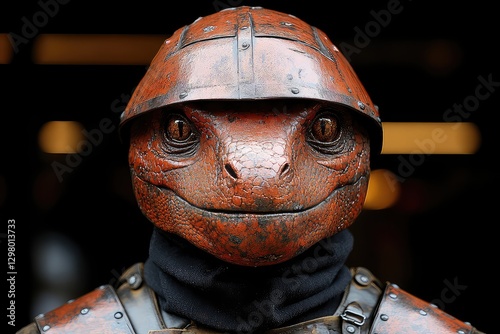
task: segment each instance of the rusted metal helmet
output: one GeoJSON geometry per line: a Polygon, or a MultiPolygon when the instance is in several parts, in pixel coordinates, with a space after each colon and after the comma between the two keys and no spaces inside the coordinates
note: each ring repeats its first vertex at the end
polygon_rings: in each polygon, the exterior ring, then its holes
{"type": "Polygon", "coordinates": [[[177,30],[163,43],[143,78],[135,90],[121,118],[121,126],[138,116],[154,109],[188,101],[207,100],[236,100],[287,99],[309,99],[327,101],[349,108],[367,120],[373,154],[379,153],[382,142],[382,128],[377,108],[347,60],[324,32],[291,15],[259,7],[242,6],[223,10],[214,14],[199,18],[191,24],[177,30]]]}

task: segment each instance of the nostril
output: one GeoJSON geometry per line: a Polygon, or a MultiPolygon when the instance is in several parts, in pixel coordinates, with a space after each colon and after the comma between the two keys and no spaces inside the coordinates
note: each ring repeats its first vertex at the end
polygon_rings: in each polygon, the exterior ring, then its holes
{"type": "Polygon", "coordinates": [[[279,173],[279,176],[280,178],[284,176],[289,171],[290,167],[289,163],[284,163],[286,164],[283,164],[279,173]]]}
{"type": "Polygon", "coordinates": [[[228,163],[226,164],[225,165],[225,169],[229,175],[235,179],[239,178],[238,177],[236,173],[229,163],[228,163]]]}

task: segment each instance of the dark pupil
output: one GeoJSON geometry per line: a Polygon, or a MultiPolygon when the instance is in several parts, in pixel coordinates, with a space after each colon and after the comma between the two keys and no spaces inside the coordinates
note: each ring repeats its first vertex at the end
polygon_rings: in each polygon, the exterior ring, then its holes
{"type": "Polygon", "coordinates": [[[323,142],[330,142],[334,140],[336,136],[336,126],[335,122],[332,118],[322,117],[318,118],[313,126],[313,133],[316,139],[323,142]]]}
{"type": "Polygon", "coordinates": [[[168,126],[168,132],[171,138],[177,140],[185,140],[189,137],[190,133],[190,128],[189,126],[184,120],[180,119],[171,119],[168,126]]]}

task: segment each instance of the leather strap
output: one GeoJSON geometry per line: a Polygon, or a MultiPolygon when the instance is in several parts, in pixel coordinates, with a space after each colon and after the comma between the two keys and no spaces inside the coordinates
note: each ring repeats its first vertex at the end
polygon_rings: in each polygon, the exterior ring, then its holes
{"type": "Polygon", "coordinates": [[[353,278],[345,293],[341,304],[335,313],[338,316],[342,319],[341,327],[342,333],[349,334],[359,334],[370,333],[370,329],[373,317],[374,308],[376,308],[383,291],[383,285],[368,269],[361,267],[350,268],[353,278]]]}

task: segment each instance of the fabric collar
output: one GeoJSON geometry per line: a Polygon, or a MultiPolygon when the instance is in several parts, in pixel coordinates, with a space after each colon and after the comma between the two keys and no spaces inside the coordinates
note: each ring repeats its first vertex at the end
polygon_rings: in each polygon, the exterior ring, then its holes
{"type": "Polygon", "coordinates": [[[251,333],[289,325],[323,316],[332,315],[340,303],[343,293],[352,277],[345,262],[352,249],[354,239],[349,231],[345,230],[329,238],[324,239],[293,259],[277,265],[262,267],[247,267],[234,265],[222,261],[199,249],[178,237],[155,228],[150,243],[149,257],[145,263],[145,279],[158,296],[160,307],[165,311],[192,320],[197,323],[217,330],[234,333],[251,333]]]}

